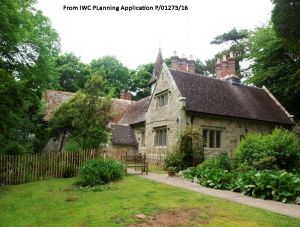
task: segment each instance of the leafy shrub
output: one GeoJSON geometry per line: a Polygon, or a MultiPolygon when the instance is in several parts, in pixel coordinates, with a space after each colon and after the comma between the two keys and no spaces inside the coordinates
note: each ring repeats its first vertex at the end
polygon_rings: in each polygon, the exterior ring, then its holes
{"type": "Polygon", "coordinates": [[[248,134],[241,142],[237,150],[235,158],[238,164],[244,163],[249,166],[253,166],[259,170],[270,169],[276,170],[281,169],[291,171],[295,171],[299,170],[300,160],[300,144],[298,139],[296,135],[291,132],[287,130],[281,129],[275,129],[272,133],[267,135],[259,134],[248,134]]]}
{"type": "Polygon", "coordinates": [[[228,153],[223,152],[216,157],[207,159],[202,163],[197,166],[201,169],[219,169],[226,170],[230,171],[232,169],[232,165],[231,160],[228,154],[228,153]]]}
{"type": "Polygon", "coordinates": [[[75,176],[75,169],[73,167],[67,166],[69,167],[66,167],[62,173],[62,177],[65,178],[70,178],[75,176]]]}
{"type": "Polygon", "coordinates": [[[252,171],[245,173],[240,174],[236,182],[235,191],[240,191],[244,194],[255,197],[258,197],[264,199],[270,199],[283,202],[294,202],[297,197],[300,196],[300,178],[293,174],[285,171],[263,170],[265,171],[260,171],[256,173],[252,171]]]}
{"type": "Polygon", "coordinates": [[[300,180],[299,176],[284,171],[264,170],[262,171],[250,170],[246,172],[230,172],[226,170],[218,169],[207,169],[196,167],[198,168],[191,168],[184,172],[184,177],[185,177],[191,180],[195,177],[197,177],[201,185],[217,189],[221,189],[230,190],[238,192],[242,192],[243,194],[264,199],[270,199],[283,202],[295,202],[296,198],[300,196],[300,180]]]}
{"type": "Polygon", "coordinates": [[[99,160],[94,160],[88,161],[84,164],[80,170],[80,175],[81,181],[80,181],[83,186],[92,186],[100,184],[105,184],[109,182],[123,178],[125,174],[125,167],[120,162],[113,160],[108,159],[104,160],[103,159],[99,160]]]}
{"type": "Polygon", "coordinates": [[[181,169],[182,163],[182,157],[180,153],[176,152],[171,152],[173,153],[168,153],[164,160],[165,168],[166,170],[171,167],[175,167],[177,170],[177,171],[181,169]]]}
{"type": "Polygon", "coordinates": [[[236,179],[236,174],[227,170],[217,169],[202,169],[204,170],[200,171],[200,179],[198,175],[198,178],[201,185],[217,189],[225,189],[230,190],[235,187],[234,182],[236,179]]]}
{"type": "Polygon", "coordinates": [[[16,142],[12,142],[12,143],[6,146],[3,150],[3,154],[8,155],[21,155],[26,153],[26,150],[23,146],[16,142]]]}
{"type": "Polygon", "coordinates": [[[68,152],[78,152],[82,150],[80,144],[76,141],[72,140],[70,141],[64,146],[64,150],[68,152]]]}
{"type": "Polygon", "coordinates": [[[193,180],[196,176],[198,179],[199,173],[199,168],[193,167],[191,167],[183,171],[183,174],[184,178],[185,178],[189,180],[193,180]]]}
{"type": "Polygon", "coordinates": [[[182,169],[196,165],[204,161],[204,142],[201,131],[198,129],[196,129],[191,126],[187,126],[180,132],[179,137],[179,139],[177,145],[177,150],[181,155],[182,162],[181,165],[182,169]]]}

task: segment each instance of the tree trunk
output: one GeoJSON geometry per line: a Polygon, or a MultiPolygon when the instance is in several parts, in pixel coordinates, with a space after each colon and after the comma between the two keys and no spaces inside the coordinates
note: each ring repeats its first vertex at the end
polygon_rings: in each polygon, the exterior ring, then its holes
{"type": "Polygon", "coordinates": [[[63,133],[60,146],[59,151],[62,152],[62,149],[63,147],[66,134],[66,128],[63,132],[63,133]]]}

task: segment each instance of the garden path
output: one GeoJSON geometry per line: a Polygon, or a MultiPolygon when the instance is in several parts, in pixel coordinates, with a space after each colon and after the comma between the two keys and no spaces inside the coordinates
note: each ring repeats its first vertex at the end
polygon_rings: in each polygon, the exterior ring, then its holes
{"type": "MultiPolygon", "coordinates": [[[[160,174],[150,173],[147,175],[140,175],[141,177],[174,186],[196,192],[205,194],[227,200],[243,204],[254,207],[259,208],[289,216],[293,217],[300,218],[300,205],[292,204],[287,204],[275,201],[269,200],[264,200],[247,196],[240,193],[223,190],[219,190],[205,187],[203,187],[199,184],[188,181],[183,180],[178,178],[168,177],[167,174],[160,174]]],[[[127,173],[134,174],[140,174],[140,172],[136,172],[130,168],[127,173]]]]}

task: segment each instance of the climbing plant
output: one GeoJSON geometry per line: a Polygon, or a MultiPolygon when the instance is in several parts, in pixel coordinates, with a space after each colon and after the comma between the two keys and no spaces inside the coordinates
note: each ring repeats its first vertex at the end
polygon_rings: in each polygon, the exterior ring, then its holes
{"type": "Polygon", "coordinates": [[[182,168],[184,169],[188,167],[195,166],[200,163],[204,160],[204,142],[201,131],[198,129],[196,129],[191,126],[186,126],[179,134],[179,138],[177,146],[177,151],[181,154],[182,160],[182,168]]]}

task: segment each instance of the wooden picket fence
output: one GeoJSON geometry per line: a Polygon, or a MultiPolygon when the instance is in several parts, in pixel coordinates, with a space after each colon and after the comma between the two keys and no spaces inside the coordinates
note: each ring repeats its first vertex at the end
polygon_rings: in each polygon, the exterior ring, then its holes
{"type": "Polygon", "coordinates": [[[164,160],[167,155],[168,154],[173,151],[171,149],[163,148],[159,149],[153,148],[149,148],[142,151],[146,155],[146,157],[150,170],[161,171],[159,170],[164,170],[164,160]]]}
{"type": "MultiPolygon", "coordinates": [[[[121,161],[123,161],[126,151],[119,149],[103,149],[99,150],[89,150],[78,152],[57,152],[37,154],[17,155],[0,155],[0,184],[20,184],[32,182],[53,177],[57,178],[63,176],[66,170],[71,169],[74,171],[75,175],[77,175],[81,166],[88,160],[103,158],[109,158],[121,161]]],[[[171,151],[167,149],[146,149],[141,152],[145,155],[150,169],[155,170],[163,170],[164,166],[164,160],[167,155],[171,151]]]]}
{"type": "Polygon", "coordinates": [[[0,184],[19,184],[37,181],[40,180],[52,177],[63,177],[63,175],[66,170],[71,168],[74,172],[76,176],[77,175],[81,166],[88,160],[103,158],[112,158],[117,160],[121,160],[123,154],[124,156],[124,151],[120,150],[114,150],[105,149],[101,150],[89,150],[78,152],[58,152],[38,154],[18,155],[0,155],[0,184]]]}

